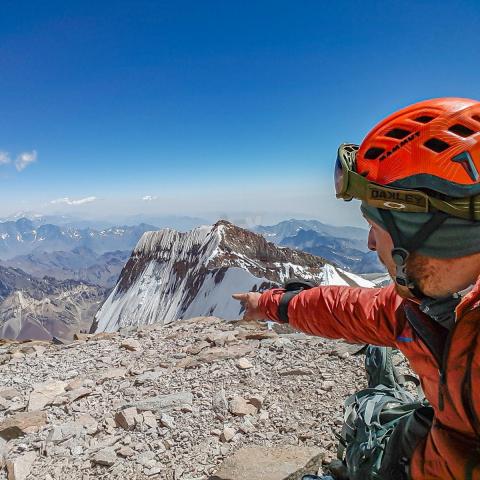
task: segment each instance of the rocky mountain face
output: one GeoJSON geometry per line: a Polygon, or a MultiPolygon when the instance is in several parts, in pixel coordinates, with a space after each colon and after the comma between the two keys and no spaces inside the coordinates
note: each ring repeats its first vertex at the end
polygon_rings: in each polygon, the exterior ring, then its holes
{"type": "Polygon", "coordinates": [[[329,261],[342,268],[357,274],[377,272],[384,272],[385,268],[378,259],[376,253],[369,251],[367,246],[368,230],[354,227],[339,227],[327,225],[315,220],[297,220],[293,219],[271,226],[261,226],[255,227],[255,231],[262,234],[268,240],[278,244],[323,257],[329,261]]]}
{"type": "Polygon", "coordinates": [[[324,259],[296,250],[280,247],[266,241],[264,237],[224,221],[219,221],[213,226],[197,228],[187,233],[181,233],[168,229],[144,234],[121,273],[118,283],[95,317],[92,331],[115,331],[124,326],[169,322],[181,318],[212,315],[227,319],[237,319],[241,314],[241,305],[230,297],[232,293],[246,291],[258,291],[280,285],[287,279],[297,277],[312,281],[322,285],[349,285],[372,286],[372,283],[328,264],[324,259]]]}
{"type": "Polygon", "coordinates": [[[86,282],[108,288],[112,288],[116,283],[122,269],[130,256],[131,250],[107,252],[99,255],[87,247],[77,247],[70,251],[44,252],[34,252],[27,255],[18,256],[0,263],[6,266],[18,268],[40,278],[47,276],[60,280],[72,279],[86,282]]]}
{"type": "Polygon", "coordinates": [[[32,221],[24,218],[18,220],[0,223],[0,259],[9,259],[21,255],[27,255],[33,252],[43,252],[70,251],[79,247],[85,247],[99,254],[120,250],[131,250],[136,244],[145,231],[157,230],[153,225],[141,224],[133,226],[125,226],[113,227],[102,230],[98,230],[91,228],[82,229],[78,228],[48,224],[37,225],[32,221]]]}
{"type": "Polygon", "coordinates": [[[21,339],[45,339],[49,340],[54,337],[71,339],[74,332],[90,328],[93,316],[106,296],[106,290],[98,286],[74,280],[60,281],[50,277],[35,278],[19,269],[0,267],[0,338],[21,339]]]}
{"type": "MultiPolygon", "coordinates": [[[[341,431],[343,398],[366,385],[362,357],[352,356],[346,346],[332,341],[296,333],[277,333],[258,323],[227,322],[211,317],[120,330],[116,333],[79,336],[79,340],[67,345],[55,345],[46,342],[4,343],[0,348],[0,479],[15,479],[81,480],[98,478],[147,480],[299,480],[304,472],[315,473],[334,457],[337,443],[335,434],[341,431]]],[[[400,359],[400,371],[405,374],[405,361],[400,359]]]]}

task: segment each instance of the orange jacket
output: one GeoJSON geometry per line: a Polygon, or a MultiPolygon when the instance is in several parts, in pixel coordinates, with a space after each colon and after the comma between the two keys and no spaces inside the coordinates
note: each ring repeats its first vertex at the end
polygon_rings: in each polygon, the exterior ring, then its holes
{"type": "MultiPolygon", "coordinates": [[[[449,334],[439,338],[433,334],[437,326],[434,321],[422,314],[414,302],[402,299],[395,291],[394,286],[373,289],[333,286],[319,287],[303,291],[291,300],[288,307],[289,322],[292,326],[309,334],[336,339],[341,338],[354,342],[397,347],[408,358],[411,367],[419,376],[426,397],[434,409],[435,417],[430,433],[416,448],[410,463],[410,475],[413,480],[436,480],[465,479],[480,480],[480,278],[476,286],[461,302],[456,309],[456,324],[449,334]],[[445,342],[444,348],[432,348],[431,338],[437,338],[437,344],[445,342]],[[425,328],[418,328],[418,318],[425,328]],[[413,315],[417,321],[411,321],[413,315]]],[[[284,289],[272,289],[261,294],[259,306],[266,318],[278,321],[277,310],[284,289]]]]}

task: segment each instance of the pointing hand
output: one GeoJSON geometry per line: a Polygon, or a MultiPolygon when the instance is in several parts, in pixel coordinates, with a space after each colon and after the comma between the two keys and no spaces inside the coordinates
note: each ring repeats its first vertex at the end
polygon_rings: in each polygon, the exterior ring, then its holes
{"type": "Polygon", "coordinates": [[[246,293],[233,294],[232,297],[236,300],[240,301],[242,305],[245,309],[243,320],[252,321],[265,319],[264,315],[260,311],[258,305],[259,299],[262,294],[255,292],[250,292],[246,293]]]}

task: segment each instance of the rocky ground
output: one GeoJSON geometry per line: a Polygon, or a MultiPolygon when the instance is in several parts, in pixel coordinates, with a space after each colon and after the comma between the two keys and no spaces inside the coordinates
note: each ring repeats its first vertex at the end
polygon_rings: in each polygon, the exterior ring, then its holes
{"type": "Polygon", "coordinates": [[[203,317],[164,326],[151,326],[111,334],[83,335],[69,346],[41,342],[5,343],[0,346],[0,443],[2,459],[1,479],[53,479],[86,480],[100,478],[194,480],[243,478],[237,471],[258,464],[260,469],[267,471],[289,464],[292,470],[270,478],[293,480],[302,468],[317,469],[335,456],[336,442],[335,433],[341,429],[343,398],[364,386],[363,355],[352,357],[340,343],[296,333],[278,333],[267,329],[265,325],[223,321],[213,317],[203,317]],[[286,462],[289,455],[302,465],[293,466],[295,461],[286,462]]]}

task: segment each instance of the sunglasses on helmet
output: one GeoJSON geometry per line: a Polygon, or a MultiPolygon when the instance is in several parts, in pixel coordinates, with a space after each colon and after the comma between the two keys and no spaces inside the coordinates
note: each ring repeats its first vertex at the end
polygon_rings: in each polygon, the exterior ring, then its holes
{"type": "Polygon", "coordinates": [[[406,212],[434,212],[439,210],[459,218],[475,221],[480,221],[480,195],[463,198],[437,198],[419,190],[411,189],[402,189],[380,185],[370,181],[364,176],[356,171],[356,155],[360,146],[353,144],[341,144],[338,150],[334,174],[336,197],[349,201],[354,198],[365,202],[369,205],[382,209],[406,212]]]}

